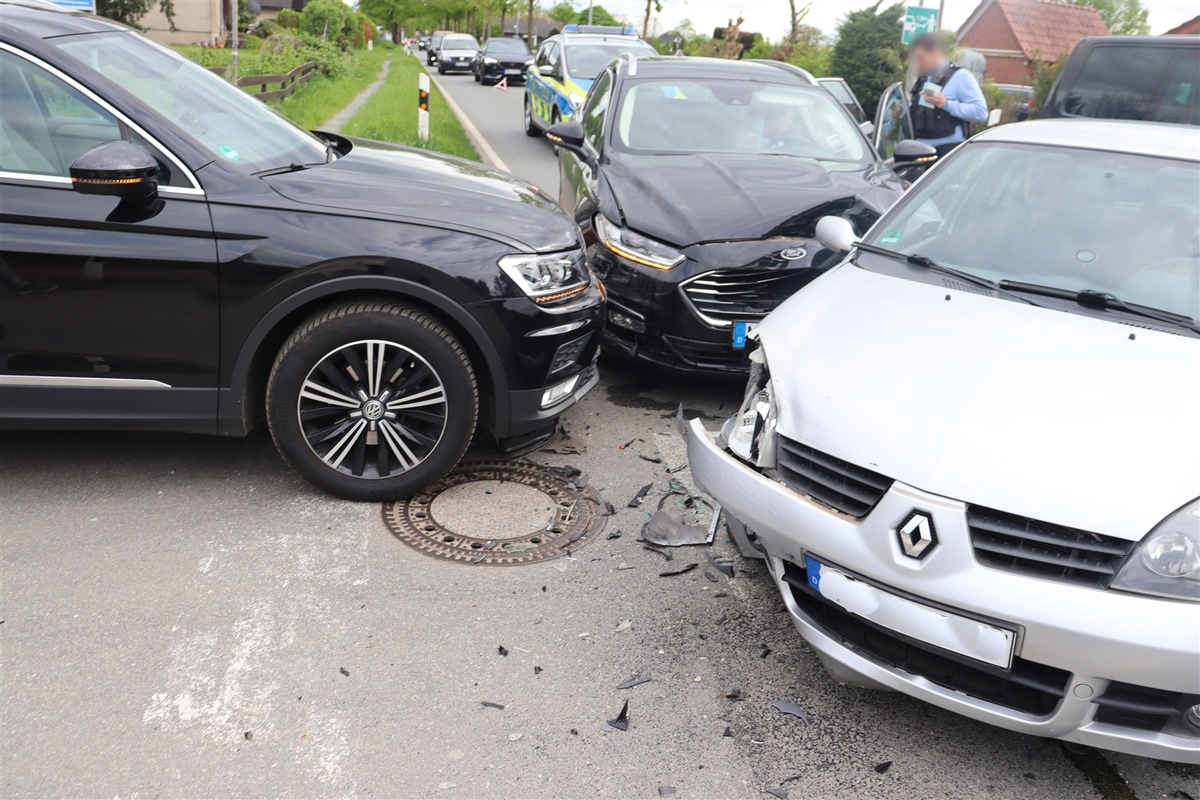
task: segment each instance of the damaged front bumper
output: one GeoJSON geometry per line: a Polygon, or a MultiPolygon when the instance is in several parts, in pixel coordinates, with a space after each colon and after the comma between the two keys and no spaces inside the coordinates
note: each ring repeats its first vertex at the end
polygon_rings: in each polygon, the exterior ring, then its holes
{"type": "Polygon", "coordinates": [[[726,439],[736,420],[715,438],[695,419],[683,427],[693,480],[723,506],[731,532],[745,553],[763,556],[795,625],[832,673],[847,683],[901,691],[948,710],[1010,730],[1161,759],[1200,764],[1200,735],[1175,712],[1155,731],[1139,727],[1136,704],[1175,703],[1178,710],[1200,701],[1200,606],[1041,580],[980,566],[973,557],[964,504],[896,482],[861,520],[837,514],[771,479],[726,452],[726,439]],[[897,531],[916,508],[928,514],[937,533],[938,548],[920,561],[902,553],[897,531]],[[856,589],[854,601],[814,588],[822,572],[836,575],[841,590],[856,589]],[[931,615],[895,616],[906,602],[961,624],[952,631],[931,615]],[[952,641],[964,631],[972,631],[975,641],[952,641]],[[877,624],[891,613],[892,627],[877,624]]]}

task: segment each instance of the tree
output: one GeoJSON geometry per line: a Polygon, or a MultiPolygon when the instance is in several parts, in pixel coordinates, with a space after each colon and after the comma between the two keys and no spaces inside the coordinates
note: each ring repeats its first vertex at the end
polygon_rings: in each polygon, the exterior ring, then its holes
{"type": "Polygon", "coordinates": [[[847,14],[839,24],[837,39],[830,62],[830,73],[845,79],[865,106],[871,107],[890,84],[904,79],[905,67],[902,39],[904,4],[897,3],[880,10],[881,0],[873,6],[847,14]]]}
{"type": "MultiPolygon", "coordinates": [[[[594,5],[591,10],[592,20],[590,24],[606,26],[621,26],[622,23],[618,20],[606,9],[602,6],[598,5],[594,5]]],[[[589,24],[589,9],[583,7],[575,16],[574,21],[579,24],[589,24]]]]}
{"type": "Polygon", "coordinates": [[[159,8],[167,19],[170,30],[175,31],[173,0],[117,0],[96,0],[96,14],[133,27],[141,29],[139,22],[153,7],[159,8]]]}
{"type": "Polygon", "coordinates": [[[349,28],[351,10],[340,0],[311,0],[301,12],[300,26],[303,33],[340,45],[345,43],[349,28]]]}
{"type": "Polygon", "coordinates": [[[811,9],[812,3],[810,2],[797,9],[797,0],[788,0],[790,12],[790,28],[787,42],[791,44],[795,44],[799,43],[802,25],[803,20],[807,15],[811,9]]]}
{"type": "Polygon", "coordinates": [[[1070,0],[1076,5],[1095,8],[1101,15],[1111,34],[1116,35],[1143,35],[1149,33],[1148,11],[1139,0],[1070,0]]]}
{"type": "Polygon", "coordinates": [[[652,12],[662,13],[663,8],[663,4],[662,0],[646,0],[646,9],[644,17],[642,32],[642,39],[649,39],[649,28],[652,12]]]}
{"type": "Polygon", "coordinates": [[[564,22],[573,21],[577,13],[574,5],[566,0],[562,0],[548,10],[547,15],[552,21],[564,22]]]}
{"type": "MultiPolygon", "coordinates": [[[[406,21],[409,16],[409,11],[402,0],[360,0],[358,7],[360,11],[377,23],[390,30],[394,41],[399,41],[400,28],[406,21]]],[[[285,9],[280,11],[280,18],[284,13],[285,9]]]]}

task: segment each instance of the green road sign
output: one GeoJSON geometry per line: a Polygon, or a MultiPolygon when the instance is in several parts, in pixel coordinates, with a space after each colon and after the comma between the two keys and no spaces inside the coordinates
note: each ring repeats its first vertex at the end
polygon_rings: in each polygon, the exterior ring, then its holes
{"type": "Polygon", "coordinates": [[[908,6],[904,22],[902,38],[902,43],[906,45],[910,44],[912,40],[923,33],[934,32],[938,31],[938,9],[918,6],[908,6]]]}

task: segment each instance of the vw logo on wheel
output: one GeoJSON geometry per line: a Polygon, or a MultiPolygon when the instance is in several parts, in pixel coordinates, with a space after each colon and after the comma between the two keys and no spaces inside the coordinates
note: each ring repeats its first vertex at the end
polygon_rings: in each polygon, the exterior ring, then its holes
{"type": "Polygon", "coordinates": [[[937,544],[937,536],[932,518],[925,512],[913,510],[897,529],[897,534],[902,552],[909,557],[920,560],[927,556],[937,544]]]}
{"type": "Polygon", "coordinates": [[[783,249],[779,254],[782,259],[790,261],[803,259],[807,254],[807,250],[802,247],[783,249]]]}
{"type": "Polygon", "coordinates": [[[378,400],[372,399],[364,403],[362,409],[362,414],[367,420],[376,421],[382,418],[385,413],[385,406],[378,400]]]}

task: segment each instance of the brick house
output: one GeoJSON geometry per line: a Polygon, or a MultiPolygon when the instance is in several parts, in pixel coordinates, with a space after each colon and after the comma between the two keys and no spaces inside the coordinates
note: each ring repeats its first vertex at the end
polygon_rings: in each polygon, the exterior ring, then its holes
{"type": "Polygon", "coordinates": [[[957,45],[977,51],[987,58],[986,76],[998,83],[1028,85],[1032,83],[1033,62],[1056,63],[1084,37],[1107,34],[1108,30],[1099,12],[1092,8],[1047,0],[983,0],[958,31],[957,45]]]}
{"type": "Polygon", "coordinates": [[[1188,35],[1200,33],[1200,14],[1190,20],[1166,32],[1167,35],[1188,35]]]}

